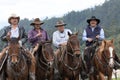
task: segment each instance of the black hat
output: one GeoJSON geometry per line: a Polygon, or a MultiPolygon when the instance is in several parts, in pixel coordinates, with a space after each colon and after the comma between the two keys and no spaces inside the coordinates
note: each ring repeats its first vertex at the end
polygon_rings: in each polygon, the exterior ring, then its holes
{"type": "Polygon", "coordinates": [[[100,23],[100,19],[98,19],[94,16],[91,17],[91,18],[86,21],[90,24],[90,21],[94,20],[98,21],[97,22],[98,25],[100,23]]]}

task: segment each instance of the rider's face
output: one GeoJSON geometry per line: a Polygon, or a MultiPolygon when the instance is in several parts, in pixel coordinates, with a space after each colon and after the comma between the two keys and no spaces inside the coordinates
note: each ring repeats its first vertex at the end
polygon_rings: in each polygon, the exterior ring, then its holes
{"type": "Polygon", "coordinates": [[[92,27],[96,27],[97,25],[97,21],[96,20],[92,20],[91,22],[90,20],[90,26],[92,27]]]}
{"type": "Polygon", "coordinates": [[[11,24],[16,25],[18,24],[18,19],[17,18],[13,18],[10,20],[11,24]]]}
{"type": "Polygon", "coordinates": [[[64,30],[64,26],[58,26],[57,29],[61,32],[65,31],[64,30]]]}
{"type": "Polygon", "coordinates": [[[36,24],[34,25],[35,29],[40,29],[40,24],[36,24]]]}

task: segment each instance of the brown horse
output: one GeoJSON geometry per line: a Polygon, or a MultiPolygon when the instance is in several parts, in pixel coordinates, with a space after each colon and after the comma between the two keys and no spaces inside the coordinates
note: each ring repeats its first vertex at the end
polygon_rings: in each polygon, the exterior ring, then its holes
{"type": "Polygon", "coordinates": [[[70,34],[68,31],[69,39],[67,43],[67,45],[64,51],[59,51],[61,52],[57,55],[58,59],[58,63],[57,61],[58,67],[58,69],[60,74],[62,78],[62,80],[79,80],[79,76],[80,70],[81,61],[80,58],[81,60],[80,55],[80,44],[79,46],[80,43],[78,37],[78,33],[74,34],[70,34]]]}
{"type": "Polygon", "coordinates": [[[4,80],[35,80],[35,75],[31,73],[28,72],[30,72],[29,69],[30,66],[28,65],[27,60],[24,54],[26,54],[24,50],[22,49],[21,48],[18,42],[18,39],[16,38],[12,38],[9,42],[9,48],[7,53],[8,55],[8,57],[6,61],[5,71],[6,79],[4,80]]]}
{"type": "Polygon", "coordinates": [[[35,54],[36,60],[36,80],[43,80],[48,79],[49,80],[53,80],[54,74],[54,66],[53,68],[54,56],[52,46],[52,42],[51,41],[47,41],[45,42],[41,42],[37,51],[35,54]]]}
{"type": "Polygon", "coordinates": [[[93,63],[95,71],[94,72],[90,77],[90,80],[105,80],[105,76],[107,76],[107,80],[112,80],[112,74],[114,65],[115,51],[113,42],[115,41],[112,40],[103,40],[101,43],[101,44],[98,49],[97,49],[95,54],[93,58],[93,63]],[[99,77],[97,77],[98,74],[99,77]]]}

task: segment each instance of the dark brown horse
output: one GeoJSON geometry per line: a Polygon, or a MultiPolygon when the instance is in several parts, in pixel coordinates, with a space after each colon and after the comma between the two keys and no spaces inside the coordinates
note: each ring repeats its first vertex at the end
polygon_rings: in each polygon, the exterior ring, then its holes
{"type": "Polygon", "coordinates": [[[90,76],[90,80],[105,80],[105,76],[107,76],[107,80],[112,80],[112,74],[114,65],[115,51],[114,47],[113,40],[103,40],[101,44],[98,49],[97,49],[95,54],[93,58],[93,62],[95,62],[93,64],[95,69],[94,73],[90,76]],[[98,74],[99,77],[97,77],[98,74]]]}
{"type": "Polygon", "coordinates": [[[66,46],[64,51],[59,51],[61,52],[57,55],[58,59],[58,69],[60,74],[62,78],[62,80],[79,80],[80,67],[81,63],[80,56],[80,43],[78,37],[78,33],[74,34],[70,34],[68,31],[69,39],[67,43],[67,46],[66,46]]]}
{"type": "Polygon", "coordinates": [[[28,65],[27,60],[24,54],[25,54],[28,52],[24,53],[26,52],[22,49],[21,48],[18,42],[18,39],[16,38],[12,38],[9,42],[9,48],[7,53],[8,55],[8,59],[7,57],[6,63],[4,67],[5,67],[5,76],[6,74],[5,80],[35,80],[35,75],[29,72],[31,71],[29,69],[30,65],[28,65]]]}
{"type": "Polygon", "coordinates": [[[41,42],[37,51],[35,55],[36,57],[36,80],[43,80],[48,79],[49,80],[53,80],[54,74],[54,69],[53,65],[54,59],[54,55],[52,47],[52,42],[51,41],[47,41],[45,42],[41,42]]]}

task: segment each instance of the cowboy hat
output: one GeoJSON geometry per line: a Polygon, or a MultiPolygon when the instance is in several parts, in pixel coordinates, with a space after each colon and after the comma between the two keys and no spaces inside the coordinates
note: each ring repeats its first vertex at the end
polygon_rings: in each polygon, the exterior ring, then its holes
{"type": "Polygon", "coordinates": [[[8,23],[12,24],[11,23],[10,21],[12,21],[10,20],[14,18],[18,19],[18,23],[20,19],[20,17],[15,14],[11,14],[11,15],[8,19],[8,23]]]}
{"type": "Polygon", "coordinates": [[[56,23],[55,27],[64,26],[68,25],[66,24],[61,20],[60,20],[56,23]]]}
{"type": "Polygon", "coordinates": [[[41,25],[45,23],[43,22],[38,18],[35,18],[34,20],[30,25],[34,26],[36,24],[41,25]]]}
{"type": "Polygon", "coordinates": [[[94,16],[91,17],[91,18],[86,21],[90,24],[90,21],[94,20],[98,21],[97,22],[98,25],[100,23],[100,19],[98,19],[94,16]]]}

